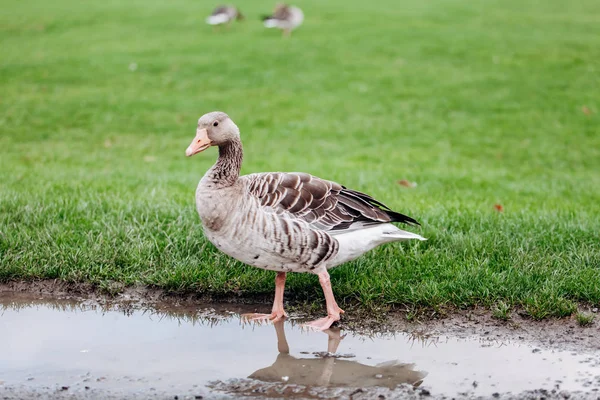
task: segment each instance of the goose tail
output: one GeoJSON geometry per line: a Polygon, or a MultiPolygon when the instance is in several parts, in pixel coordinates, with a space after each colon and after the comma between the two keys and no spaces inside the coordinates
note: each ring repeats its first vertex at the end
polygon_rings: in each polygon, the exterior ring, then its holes
{"type": "Polygon", "coordinates": [[[266,28],[274,28],[278,27],[278,22],[277,20],[270,17],[266,17],[264,18],[263,19],[263,23],[266,28]]]}
{"type": "Polygon", "coordinates": [[[383,232],[383,236],[400,241],[405,240],[414,240],[414,239],[422,241],[426,241],[427,239],[415,233],[402,230],[398,229],[396,230],[392,230],[388,233],[387,231],[383,232]]]}

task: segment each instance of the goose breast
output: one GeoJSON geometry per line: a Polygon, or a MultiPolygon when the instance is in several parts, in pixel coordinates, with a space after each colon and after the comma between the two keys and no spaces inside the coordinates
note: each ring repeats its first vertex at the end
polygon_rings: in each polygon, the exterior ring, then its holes
{"type": "Polygon", "coordinates": [[[336,256],[339,246],[337,240],[326,232],[314,228],[304,221],[288,217],[271,207],[261,205],[259,199],[247,192],[239,182],[234,187],[215,190],[209,190],[199,187],[196,198],[196,206],[203,225],[206,238],[224,253],[252,266],[268,270],[292,272],[307,272],[336,256]]]}

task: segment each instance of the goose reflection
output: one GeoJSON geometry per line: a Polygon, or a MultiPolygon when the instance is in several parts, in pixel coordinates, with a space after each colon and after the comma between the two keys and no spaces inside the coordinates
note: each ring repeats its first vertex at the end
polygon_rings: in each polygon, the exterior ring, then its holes
{"type": "Polygon", "coordinates": [[[289,346],[285,335],[284,320],[274,322],[277,338],[277,344],[279,353],[275,361],[271,366],[260,369],[251,374],[249,378],[267,382],[283,382],[308,386],[337,387],[367,387],[378,386],[393,389],[398,385],[406,383],[416,387],[420,385],[427,373],[413,370],[414,364],[406,364],[393,360],[372,366],[334,356],[343,337],[339,328],[331,328],[325,331],[328,337],[327,351],[328,355],[324,357],[308,358],[297,358],[289,354],[289,346]]]}

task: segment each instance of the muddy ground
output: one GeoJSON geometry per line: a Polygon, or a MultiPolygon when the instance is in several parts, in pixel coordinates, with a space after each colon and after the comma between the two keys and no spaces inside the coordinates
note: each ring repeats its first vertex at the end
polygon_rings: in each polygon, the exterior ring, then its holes
{"type": "Polygon", "coordinates": [[[516,400],[596,400],[600,399],[600,395],[592,393],[581,393],[562,391],[535,390],[517,394],[505,393],[498,393],[489,397],[473,396],[466,395],[453,397],[439,396],[433,396],[426,391],[414,389],[410,387],[401,387],[394,392],[384,389],[368,392],[362,389],[344,390],[313,390],[303,387],[288,385],[284,389],[274,388],[276,385],[262,384],[257,388],[256,383],[244,382],[230,384],[225,388],[231,392],[229,394],[209,393],[202,395],[192,394],[182,394],[176,395],[166,392],[157,392],[130,394],[125,395],[121,392],[91,390],[74,392],[69,392],[69,390],[55,389],[51,391],[22,387],[10,388],[4,391],[0,388],[0,398],[4,400],[38,399],[53,400],[70,400],[74,399],[91,400],[99,399],[106,400],[121,400],[125,399],[138,400],[199,400],[222,399],[227,400],[243,398],[255,400],[286,399],[308,400],[325,399],[356,400],[385,400],[389,399],[424,400],[433,400],[468,399],[477,400],[489,398],[493,399],[516,400]]]}
{"type": "MultiPolygon", "coordinates": [[[[449,395],[431,392],[426,385],[404,384],[392,389],[384,387],[321,387],[299,383],[270,382],[244,378],[216,380],[208,385],[178,390],[155,387],[149,382],[141,391],[125,392],[107,387],[94,387],[85,383],[86,379],[75,385],[65,386],[60,382],[35,386],[28,384],[6,384],[0,375],[0,399],[38,398],[43,399],[189,399],[238,398],[272,399],[281,398],[310,399],[375,399],[379,400],[399,398],[417,399],[482,398],[525,399],[600,399],[600,375],[592,376],[593,385],[582,385],[581,390],[564,390],[559,381],[550,388],[515,392],[508,384],[485,397],[469,390],[449,395]]],[[[343,330],[369,335],[379,335],[383,333],[406,332],[420,340],[442,336],[458,338],[479,338],[500,343],[523,342],[531,346],[531,352],[565,352],[595,354],[594,363],[600,363],[600,332],[597,322],[589,327],[580,327],[574,319],[535,321],[514,312],[509,322],[492,318],[489,311],[482,309],[456,310],[450,315],[421,315],[417,321],[407,321],[406,314],[400,310],[372,314],[347,312],[340,325],[343,330]]],[[[232,302],[207,303],[208,299],[195,296],[176,296],[154,289],[142,287],[127,288],[117,295],[107,295],[89,285],[71,284],[59,281],[39,281],[35,282],[13,282],[0,284],[0,294],[13,291],[24,304],[44,304],[47,298],[58,299],[61,304],[83,304],[84,308],[120,311],[126,314],[150,309],[159,314],[164,313],[186,321],[224,315],[229,317],[246,312],[266,312],[270,304],[245,304],[243,299],[226,299],[232,302]]],[[[297,310],[291,313],[292,323],[311,317],[297,310]]],[[[104,377],[87,377],[97,379],[104,377]]]]}

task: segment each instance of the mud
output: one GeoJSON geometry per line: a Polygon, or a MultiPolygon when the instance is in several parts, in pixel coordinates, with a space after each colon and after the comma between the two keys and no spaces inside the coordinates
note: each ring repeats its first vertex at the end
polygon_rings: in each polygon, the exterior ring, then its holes
{"type": "Polygon", "coordinates": [[[159,398],[163,399],[230,398],[345,398],[350,399],[427,398],[600,398],[600,357],[597,328],[580,328],[573,322],[558,321],[503,324],[473,310],[469,314],[423,323],[407,324],[399,318],[387,319],[378,333],[370,328],[381,320],[375,319],[356,329],[350,329],[351,323],[325,332],[306,331],[301,328],[302,315],[295,315],[283,324],[242,325],[238,313],[266,310],[264,305],[199,304],[191,299],[164,298],[159,292],[153,294],[130,291],[110,298],[65,290],[62,294],[24,291],[12,292],[0,290],[0,398],[12,399],[23,398],[159,398]]]}

